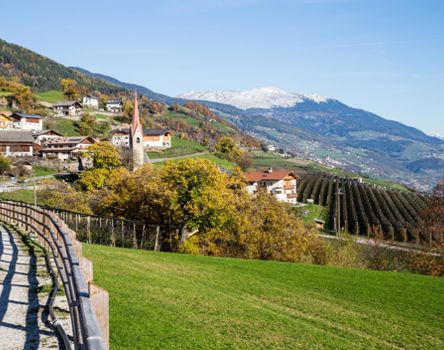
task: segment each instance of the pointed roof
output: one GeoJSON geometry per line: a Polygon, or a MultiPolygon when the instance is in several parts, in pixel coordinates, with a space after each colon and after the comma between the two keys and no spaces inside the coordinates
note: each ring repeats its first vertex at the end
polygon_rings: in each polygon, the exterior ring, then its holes
{"type": "Polygon", "coordinates": [[[134,108],[132,121],[130,127],[132,137],[137,129],[139,127],[142,132],[142,126],[140,122],[139,115],[138,101],[137,96],[137,92],[135,92],[134,108]]]}

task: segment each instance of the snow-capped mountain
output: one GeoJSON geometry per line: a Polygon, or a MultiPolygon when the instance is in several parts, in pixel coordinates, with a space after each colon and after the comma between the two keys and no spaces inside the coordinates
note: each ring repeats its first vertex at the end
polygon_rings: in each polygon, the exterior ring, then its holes
{"type": "Polygon", "coordinates": [[[252,108],[263,108],[267,109],[277,107],[292,107],[299,103],[310,101],[318,103],[327,101],[328,99],[318,94],[309,94],[293,93],[274,87],[265,87],[248,90],[240,91],[231,90],[213,91],[201,91],[203,92],[194,91],[188,92],[180,95],[177,97],[194,100],[202,100],[228,104],[244,110],[252,108]]]}

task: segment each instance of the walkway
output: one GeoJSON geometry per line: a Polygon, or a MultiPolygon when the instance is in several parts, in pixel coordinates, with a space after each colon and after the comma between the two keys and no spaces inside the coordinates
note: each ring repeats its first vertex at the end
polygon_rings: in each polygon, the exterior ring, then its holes
{"type": "Polygon", "coordinates": [[[49,326],[48,313],[45,304],[47,300],[47,293],[38,294],[41,288],[51,286],[51,280],[46,271],[46,266],[44,260],[38,256],[14,234],[0,224],[0,349],[27,349],[25,350],[59,348],[59,342],[53,331],[49,326]]]}

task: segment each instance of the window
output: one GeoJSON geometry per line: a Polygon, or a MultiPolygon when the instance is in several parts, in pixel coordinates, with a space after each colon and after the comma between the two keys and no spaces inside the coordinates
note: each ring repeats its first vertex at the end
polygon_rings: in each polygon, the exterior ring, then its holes
{"type": "Polygon", "coordinates": [[[136,139],[136,143],[140,143],[140,139],[138,136],[136,139]]]}

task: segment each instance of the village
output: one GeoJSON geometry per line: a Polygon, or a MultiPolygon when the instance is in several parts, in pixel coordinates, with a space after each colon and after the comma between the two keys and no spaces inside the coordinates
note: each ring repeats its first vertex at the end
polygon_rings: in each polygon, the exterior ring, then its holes
{"type": "MultiPolygon", "coordinates": [[[[45,128],[45,117],[40,115],[9,111],[0,111],[0,153],[11,159],[12,167],[25,166],[32,170],[33,165],[38,165],[66,172],[76,173],[92,167],[92,161],[88,154],[88,148],[93,144],[99,142],[108,142],[122,150],[126,149],[133,152],[133,160],[136,158],[140,160],[139,165],[135,164],[135,168],[139,167],[145,162],[150,162],[146,155],[147,151],[164,150],[173,147],[172,137],[173,132],[167,129],[152,129],[142,128],[140,121],[135,121],[134,117],[138,119],[138,105],[136,96],[134,113],[131,125],[123,123],[114,127],[109,133],[109,137],[94,137],[90,135],[64,136],[59,132],[45,128]],[[142,130],[139,136],[142,141],[139,145],[132,145],[131,129],[134,123],[138,124],[142,130]],[[139,155],[134,156],[134,147],[138,147],[139,155]]],[[[255,195],[259,190],[265,190],[275,196],[279,201],[293,205],[297,205],[297,182],[298,176],[292,171],[273,170],[272,166],[264,171],[250,171],[245,173],[246,189],[251,195],[255,195]]],[[[74,120],[79,120],[85,112],[97,111],[114,115],[121,115],[123,111],[123,99],[111,99],[105,101],[103,108],[100,108],[100,99],[93,95],[87,94],[78,100],[57,102],[46,106],[51,110],[50,117],[55,118],[68,118],[74,120]]],[[[277,152],[275,145],[266,145],[267,152],[277,152]]]]}

